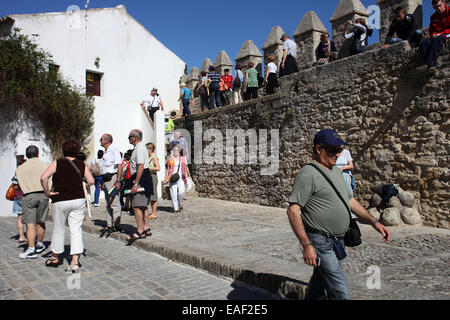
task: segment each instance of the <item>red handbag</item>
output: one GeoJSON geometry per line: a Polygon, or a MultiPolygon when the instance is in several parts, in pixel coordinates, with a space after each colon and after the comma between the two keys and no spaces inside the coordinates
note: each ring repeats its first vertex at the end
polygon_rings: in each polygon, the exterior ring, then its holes
{"type": "Polygon", "coordinates": [[[14,201],[15,197],[15,191],[14,184],[11,184],[11,185],[8,189],[6,193],[6,198],[11,201],[14,201]]]}

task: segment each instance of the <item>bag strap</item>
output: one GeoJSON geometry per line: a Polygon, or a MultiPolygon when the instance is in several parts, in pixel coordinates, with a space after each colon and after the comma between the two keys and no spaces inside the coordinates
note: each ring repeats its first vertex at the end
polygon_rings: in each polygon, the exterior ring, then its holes
{"type": "Polygon", "coordinates": [[[74,168],[77,172],[81,179],[81,182],[83,182],[83,175],[82,177],[81,172],[78,167],[74,164],[72,160],[65,158],[74,168]]]}
{"type": "Polygon", "coordinates": [[[309,165],[315,168],[325,179],[330,185],[338,196],[346,208],[348,212],[350,217],[350,221],[352,220],[350,208],[347,205],[345,201],[335,186],[332,182],[323,171],[318,168],[315,164],[311,163],[307,165],[309,165]]]}

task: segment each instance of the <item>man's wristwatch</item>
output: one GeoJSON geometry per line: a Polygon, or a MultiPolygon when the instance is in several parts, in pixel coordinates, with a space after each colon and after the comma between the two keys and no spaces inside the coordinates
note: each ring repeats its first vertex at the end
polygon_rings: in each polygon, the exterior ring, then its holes
{"type": "Polygon", "coordinates": [[[375,220],[371,221],[371,225],[373,226],[377,225],[375,224],[379,222],[378,219],[373,219],[375,220]]]}

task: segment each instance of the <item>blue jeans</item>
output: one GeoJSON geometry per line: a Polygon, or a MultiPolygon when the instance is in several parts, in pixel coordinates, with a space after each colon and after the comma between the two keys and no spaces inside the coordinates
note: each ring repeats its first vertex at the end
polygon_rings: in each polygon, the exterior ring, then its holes
{"type": "Polygon", "coordinates": [[[220,90],[220,85],[217,83],[213,83],[215,84],[211,84],[209,88],[210,95],[209,96],[210,103],[209,110],[214,109],[214,102],[218,108],[221,107],[220,90]]]}
{"type": "Polygon", "coordinates": [[[182,100],[183,108],[183,116],[184,116],[188,115],[187,116],[191,115],[191,112],[189,107],[190,101],[190,99],[184,99],[182,100]]]}
{"type": "Polygon", "coordinates": [[[439,57],[446,38],[443,34],[433,39],[427,39],[422,42],[419,49],[421,54],[423,57],[427,66],[429,67],[436,66],[439,57]]]}
{"type": "MultiPolygon", "coordinates": [[[[407,40],[416,47],[419,46],[421,41],[423,37],[423,33],[421,30],[417,30],[409,36],[407,40]]],[[[395,44],[404,41],[403,39],[399,38],[388,37],[386,40],[386,43],[389,44],[395,44]]]]}
{"type": "Polygon", "coordinates": [[[94,200],[94,204],[98,204],[99,200],[100,190],[100,186],[102,181],[102,177],[100,176],[94,177],[95,179],[95,187],[94,200]]]}
{"type": "MultiPolygon", "coordinates": [[[[313,274],[309,282],[308,288],[306,292],[305,300],[316,300],[326,296],[332,300],[349,300],[350,298],[348,284],[345,276],[341,267],[341,262],[337,257],[333,249],[334,243],[333,239],[320,234],[306,232],[317,253],[317,257],[321,259],[320,266],[314,268],[313,274]]],[[[343,240],[337,240],[342,242],[344,246],[343,240]]]]}

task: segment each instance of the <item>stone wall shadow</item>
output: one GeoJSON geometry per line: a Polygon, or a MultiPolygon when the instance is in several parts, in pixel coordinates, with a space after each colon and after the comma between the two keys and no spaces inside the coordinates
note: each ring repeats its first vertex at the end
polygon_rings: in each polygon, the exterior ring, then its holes
{"type": "Polygon", "coordinates": [[[434,75],[420,71],[415,69],[420,58],[417,54],[413,61],[399,71],[398,81],[396,83],[398,90],[395,96],[392,108],[389,113],[384,115],[384,120],[375,131],[372,139],[361,147],[358,153],[363,154],[369,150],[371,146],[383,142],[383,136],[391,131],[394,126],[404,115],[405,110],[407,109],[416,98],[421,96],[424,87],[434,75]]]}

